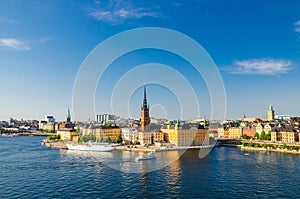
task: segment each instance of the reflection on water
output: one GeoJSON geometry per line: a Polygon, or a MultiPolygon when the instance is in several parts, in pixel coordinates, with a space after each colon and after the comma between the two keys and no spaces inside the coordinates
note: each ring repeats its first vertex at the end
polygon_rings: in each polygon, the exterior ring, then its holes
{"type": "Polygon", "coordinates": [[[249,152],[249,156],[245,156],[243,151],[237,148],[216,147],[207,157],[200,160],[198,156],[198,150],[191,150],[186,152],[181,156],[180,152],[173,151],[156,153],[157,159],[153,161],[143,161],[139,162],[133,161],[139,154],[122,151],[116,151],[109,153],[70,151],[46,148],[40,144],[42,138],[34,137],[18,137],[7,139],[0,139],[0,198],[158,198],[236,198],[299,198],[300,192],[299,182],[300,164],[300,156],[290,154],[249,152]],[[163,166],[170,161],[174,162],[161,169],[150,172],[145,172],[158,167],[154,164],[163,166]],[[138,172],[129,173],[121,172],[115,169],[131,171],[135,168],[138,172]]]}
{"type": "Polygon", "coordinates": [[[156,159],[147,160],[141,161],[137,161],[136,158],[142,153],[138,153],[126,151],[100,152],[80,151],[70,150],[60,150],[61,159],[60,160],[61,162],[72,161],[87,162],[102,163],[111,168],[127,173],[145,173],[157,170],[163,168],[172,164],[172,163],[177,161],[184,152],[185,151],[169,151],[159,152],[155,153],[156,159]]]}

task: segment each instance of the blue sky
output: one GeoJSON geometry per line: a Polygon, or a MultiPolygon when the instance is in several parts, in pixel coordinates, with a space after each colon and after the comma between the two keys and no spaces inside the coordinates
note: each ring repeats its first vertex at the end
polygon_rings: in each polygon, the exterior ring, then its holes
{"type": "MultiPolygon", "coordinates": [[[[0,2],[0,67],[1,71],[0,84],[1,93],[0,102],[0,119],[5,120],[11,117],[29,119],[41,119],[48,114],[52,114],[59,120],[65,120],[68,106],[72,109],[72,92],[77,73],[84,59],[99,43],[116,34],[133,28],[150,27],[159,27],[172,29],[183,33],[194,39],[204,47],[216,64],[222,76],[225,87],[227,99],[227,110],[226,119],[236,119],[242,117],[244,112],[249,117],[265,117],[268,105],[272,103],[277,114],[300,115],[299,94],[300,28],[300,2],[296,0],[280,1],[242,1],[236,0],[178,1],[115,1],[58,1],[7,1],[0,2]]],[[[103,113],[112,111],[107,107],[103,105],[111,99],[109,95],[118,79],[128,70],[138,64],[150,62],[162,63],[171,66],[189,79],[197,94],[200,108],[200,117],[210,117],[210,101],[209,94],[202,80],[194,80],[193,71],[184,60],[179,59],[165,52],[147,50],[143,52],[135,52],[119,58],[105,74],[96,92],[96,112],[103,113]]],[[[176,118],[180,117],[176,95],[172,94],[169,89],[153,84],[148,86],[149,104],[153,105],[152,110],[153,116],[157,117],[161,115],[176,118]]],[[[137,90],[128,91],[133,93],[130,99],[119,99],[129,101],[130,116],[139,118],[139,110],[143,95],[141,86],[137,90]]],[[[125,117],[129,114],[124,111],[114,113],[125,117]]],[[[195,118],[199,115],[191,114],[189,118],[195,118]]],[[[85,120],[89,118],[75,118],[85,120]]]]}

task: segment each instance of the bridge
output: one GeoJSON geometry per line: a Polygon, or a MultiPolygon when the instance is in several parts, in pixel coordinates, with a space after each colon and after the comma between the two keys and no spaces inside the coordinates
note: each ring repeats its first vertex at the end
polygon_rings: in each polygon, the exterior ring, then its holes
{"type": "Polygon", "coordinates": [[[217,141],[217,146],[231,146],[235,147],[242,144],[242,140],[237,138],[236,139],[234,138],[218,138],[217,141]]]}

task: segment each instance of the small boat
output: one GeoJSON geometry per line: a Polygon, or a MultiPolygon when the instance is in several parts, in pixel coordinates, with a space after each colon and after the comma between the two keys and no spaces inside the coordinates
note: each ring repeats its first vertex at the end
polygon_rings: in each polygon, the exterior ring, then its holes
{"type": "Polygon", "coordinates": [[[140,156],[135,159],[138,161],[147,160],[156,159],[156,158],[153,152],[150,152],[150,154],[149,152],[147,156],[140,155],[140,156]]]}
{"type": "Polygon", "coordinates": [[[247,153],[244,153],[245,156],[249,156],[251,154],[247,153]]]}
{"type": "Polygon", "coordinates": [[[89,143],[79,144],[66,144],[66,145],[69,150],[86,151],[103,152],[110,152],[114,150],[115,149],[115,145],[106,143],[97,143],[87,142],[89,143]]]}

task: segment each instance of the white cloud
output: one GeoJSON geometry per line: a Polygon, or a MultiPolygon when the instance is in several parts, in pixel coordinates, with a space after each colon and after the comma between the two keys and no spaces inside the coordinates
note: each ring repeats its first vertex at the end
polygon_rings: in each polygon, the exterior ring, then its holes
{"type": "Polygon", "coordinates": [[[5,23],[13,24],[17,24],[17,22],[11,19],[4,17],[0,17],[0,22],[5,23]]]}
{"type": "Polygon", "coordinates": [[[0,38],[0,46],[16,50],[26,51],[31,49],[29,45],[27,45],[27,42],[18,40],[13,38],[0,38]]]}
{"type": "Polygon", "coordinates": [[[44,43],[48,42],[49,41],[53,40],[53,38],[49,37],[42,37],[44,38],[40,38],[39,41],[39,42],[44,43]]]}
{"type": "Polygon", "coordinates": [[[113,0],[106,6],[100,5],[100,8],[99,6],[100,2],[97,3],[98,7],[99,8],[94,8],[88,13],[96,19],[113,25],[124,23],[126,19],[136,19],[144,17],[153,17],[157,18],[160,16],[158,12],[154,12],[152,8],[138,8],[132,5],[132,3],[128,1],[123,1],[113,0]],[[102,8],[105,7],[107,8],[102,8]]]}
{"type": "Polygon", "coordinates": [[[294,23],[295,28],[295,32],[296,32],[300,33],[300,20],[294,23]]]}
{"type": "Polygon", "coordinates": [[[181,3],[176,2],[172,4],[175,5],[173,6],[180,7],[184,5],[181,3]]]}
{"type": "Polygon", "coordinates": [[[240,74],[247,74],[268,75],[277,75],[284,74],[291,70],[292,62],[288,60],[280,59],[264,58],[266,59],[253,59],[238,61],[234,61],[234,65],[229,71],[229,73],[240,74]]]}

